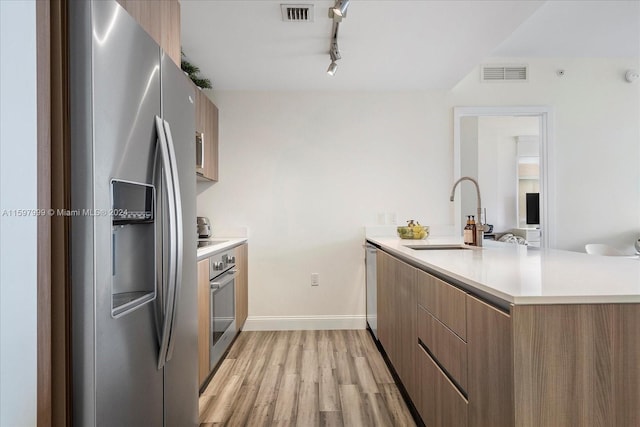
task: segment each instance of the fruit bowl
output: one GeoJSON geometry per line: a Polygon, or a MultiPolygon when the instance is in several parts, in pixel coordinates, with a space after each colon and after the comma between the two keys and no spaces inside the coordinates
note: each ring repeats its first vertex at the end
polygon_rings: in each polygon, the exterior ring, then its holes
{"type": "Polygon", "coordinates": [[[411,226],[398,226],[397,229],[398,236],[402,239],[425,239],[429,234],[429,226],[415,225],[411,226]]]}

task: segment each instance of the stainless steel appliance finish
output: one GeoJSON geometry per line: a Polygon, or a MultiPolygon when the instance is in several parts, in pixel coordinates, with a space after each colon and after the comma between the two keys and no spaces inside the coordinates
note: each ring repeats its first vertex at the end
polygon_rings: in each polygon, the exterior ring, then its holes
{"type": "Polygon", "coordinates": [[[198,237],[201,238],[207,238],[211,237],[211,225],[210,220],[206,217],[197,217],[197,229],[198,237]]]}
{"type": "Polygon", "coordinates": [[[204,148],[205,145],[204,142],[204,133],[196,131],[195,136],[196,158],[196,172],[199,176],[204,174],[205,159],[204,148]]]}
{"type": "Polygon", "coordinates": [[[211,256],[210,261],[210,325],[209,334],[210,356],[210,369],[214,368],[219,362],[233,340],[237,332],[235,320],[235,281],[237,274],[235,266],[235,250],[230,250],[211,256]]]}
{"type": "Polygon", "coordinates": [[[194,92],[184,75],[116,1],[70,2],[71,155],[71,208],[83,213],[71,218],[72,352],[73,368],[73,423],[84,426],[196,426],[198,422],[197,326],[196,273],[196,237],[193,232],[195,213],[195,176],[193,172],[195,119],[194,92]]]}
{"type": "Polygon", "coordinates": [[[373,245],[367,244],[365,245],[366,283],[366,314],[367,322],[372,332],[376,339],[378,338],[377,329],[377,276],[376,267],[377,248],[373,245]]]}

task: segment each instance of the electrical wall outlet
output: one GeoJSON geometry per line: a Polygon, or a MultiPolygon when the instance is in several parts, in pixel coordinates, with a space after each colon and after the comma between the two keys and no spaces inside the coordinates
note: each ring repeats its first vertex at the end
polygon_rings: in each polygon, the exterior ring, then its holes
{"type": "Polygon", "coordinates": [[[319,273],[311,273],[311,286],[319,286],[319,273]]]}

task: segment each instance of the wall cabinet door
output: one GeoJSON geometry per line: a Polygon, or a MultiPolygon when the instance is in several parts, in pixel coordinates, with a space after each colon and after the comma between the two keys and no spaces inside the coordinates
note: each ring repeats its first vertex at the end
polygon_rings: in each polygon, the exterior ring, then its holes
{"type": "Polygon", "coordinates": [[[416,269],[405,263],[381,251],[377,251],[377,291],[378,331],[379,339],[402,382],[409,394],[413,396],[416,388],[415,371],[415,347],[417,343],[416,318],[416,269]]]}
{"type": "Polygon", "coordinates": [[[209,306],[210,291],[209,280],[209,259],[205,259],[197,262],[197,286],[198,308],[198,344],[199,384],[200,386],[210,373],[209,366],[209,306]]]}
{"type": "Polygon", "coordinates": [[[236,282],[236,325],[239,331],[241,330],[248,316],[248,244],[244,244],[236,248],[235,252],[236,262],[236,267],[238,271],[236,282]]]}
{"type": "Polygon", "coordinates": [[[204,146],[203,165],[203,171],[202,175],[198,174],[198,179],[206,181],[218,181],[218,119],[219,113],[218,109],[204,93],[200,89],[196,88],[196,131],[202,134],[204,146]]]}
{"type": "Polygon", "coordinates": [[[117,0],[121,5],[162,48],[172,59],[179,67],[181,62],[180,17],[180,4],[178,0],[117,0]]]}

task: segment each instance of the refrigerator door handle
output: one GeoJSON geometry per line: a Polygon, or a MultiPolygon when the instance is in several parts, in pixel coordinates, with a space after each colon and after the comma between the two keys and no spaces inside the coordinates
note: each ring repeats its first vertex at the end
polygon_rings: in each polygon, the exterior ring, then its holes
{"type": "Polygon", "coordinates": [[[164,125],[167,141],[169,160],[171,163],[171,168],[173,175],[173,186],[175,205],[175,217],[176,247],[177,251],[173,298],[173,308],[171,313],[171,317],[169,339],[166,361],[168,361],[172,358],[175,341],[175,335],[172,333],[175,327],[182,282],[183,256],[183,231],[182,206],[177,163],[172,135],[169,123],[165,119],[164,125]]]}
{"type": "Polygon", "coordinates": [[[173,315],[175,295],[175,287],[177,251],[176,220],[173,174],[170,159],[170,151],[168,146],[162,119],[157,116],[155,118],[162,168],[162,175],[164,179],[168,209],[168,216],[169,222],[168,226],[169,242],[168,282],[166,299],[164,306],[164,314],[158,361],[158,369],[162,368],[166,361],[166,355],[169,342],[173,315]]]}

